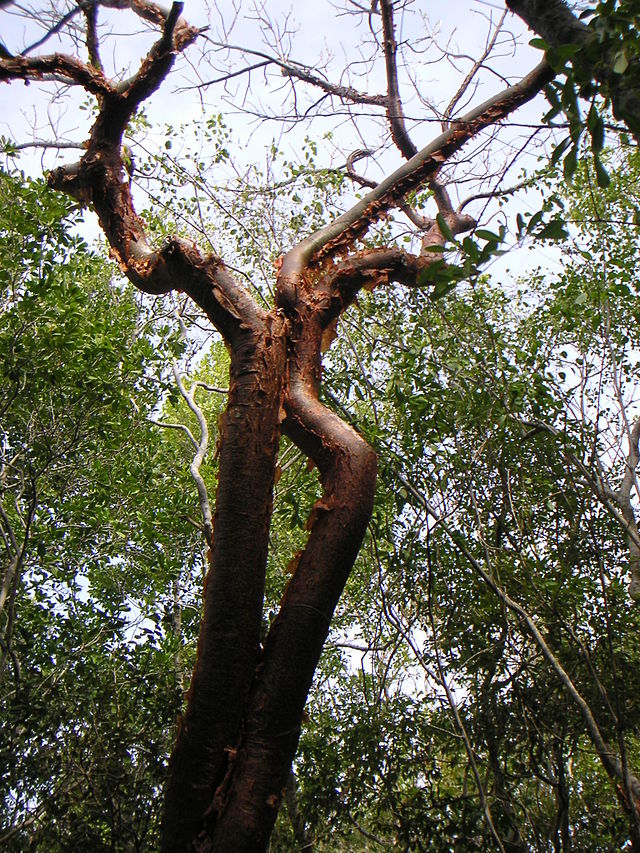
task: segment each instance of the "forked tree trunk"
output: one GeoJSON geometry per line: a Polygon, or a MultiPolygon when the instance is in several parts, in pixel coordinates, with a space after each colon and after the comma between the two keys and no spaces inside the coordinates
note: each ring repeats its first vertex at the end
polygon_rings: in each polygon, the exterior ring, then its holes
{"type": "Polygon", "coordinates": [[[172,853],[195,850],[256,853],[266,850],[297,747],[304,706],[336,605],[357,555],[373,508],[377,459],[373,451],[359,435],[318,401],[321,338],[329,318],[301,299],[291,307],[286,323],[280,310],[265,318],[267,338],[246,348],[241,357],[233,350],[231,392],[221,434],[220,465],[213,543],[197,659],[187,710],[180,725],[166,789],[163,852],[172,853]],[[282,428],[319,468],[323,489],[309,522],[311,531],[262,650],[258,648],[272,493],[281,421],[282,428]]]}

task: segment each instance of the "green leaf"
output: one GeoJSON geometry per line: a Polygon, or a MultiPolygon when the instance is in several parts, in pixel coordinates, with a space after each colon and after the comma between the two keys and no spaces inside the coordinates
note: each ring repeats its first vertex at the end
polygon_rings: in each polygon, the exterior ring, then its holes
{"type": "Polygon", "coordinates": [[[572,59],[576,55],[580,49],[579,45],[571,44],[556,46],[547,50],[546,55],[547,60],[554,70],[559,71],[563,70],[568,60],[572,59]]]}
{"type": "Polygon", "coordinates": [[[548,123],[557,115],[562,112],[562,105],[556,84],[550,84],[544,88],[545,95],[552,108],[543,116],[543,122],[548,123]]]}
{"type": "Polygon", "coordinates": [[[624,74],[629,66],[629,62],[627,57],[625,51],[621,51],[616,57],[613,67],[613,72],[617,74],[624,74]]]}
{"type": "Polygon", "coordinates": [[[555,218],[546,224],[537,236],[541,239],[566,240],[568,236],[564,222],[560,218],[555,218]]]}
{"type": "Polygon", "coordinates": [[[593,103],[588,114],[586,124],[591,137],[591,144],[592,150],[596,153],[600,152],[604,145],[605,132],[603,119],[593,103]]]}
{"type": "Polygon", "coordinates": [[[446,241],[455,242],[455,238],[453,233],[445,218],[442,214],[438,213],[436,217],[436,221],[441,232],[446,241]]]}
{"type": "Polygon", "coordinates": [[[486,229],[478,229],[475,233],[477,237],[484,240],[496,242],[500,242],[502,237],[486,229]]]}
{"type": "Polygon", "coordinates": [[[570,152],[565,156],[563,163],[563,173],[566,181],[570,183],[577,168],[577,146],[574,145],[570,152]]]}
{"type": "Polygon", "coordinates": [[[571,144],[572,140],[570,136],[568,136],[560,142],[555,148],[551,156],[551,163],[554,164],[559,161],[559,160],[564,153],[571,144]]]}
{"type": "Polygon", "coordinates": [[[594,163],[596,174],[597,183],[601,188],[605,189],[610,186],[611,180],[608,173],[597,154],[594,157],[594,163]]]}
{"type": "Polygon", "coordinates": [[[598,113],[596,118],[593,122],[593,126],[590,127],[592,151],[596,154],[600,153],[603,149],[605,136],[604,123],[602,118],[598,113]]]}
{"type": "Polygon", "coordinates": [[[456,281],[452,282],[441,282],[435,285],[433,290],[430,295],[431,300],[435,301],[441,299],[455,289],[457,282],[456,281]]]}
{"type": "Polygon", "coordinates": [[[543,218],[543,211],[537,211],[529,220],[527,227],[527,232],[531,233],[536,226],[542,222],[543,218]]]}

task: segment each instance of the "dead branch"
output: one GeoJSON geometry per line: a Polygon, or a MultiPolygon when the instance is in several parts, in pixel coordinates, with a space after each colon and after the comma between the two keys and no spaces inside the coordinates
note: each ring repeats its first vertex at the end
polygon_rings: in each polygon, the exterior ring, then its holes
{"type": "Polygon", "coordinates": [[[207,487],[201,474],[200,469],[208,451],[209,443],[209,432],[206,418],[202,410],[195,401],[195,393],[198,387],[202,387],[204,383],[194,382],[189,390],[185,387],[177,365],[174,361],[172,369],[177,388],[190,409],[196,417],[200,431],[200,438],[196,439],[190,429],[185,424],[161,421],[151,418],[151,422],[160,427],[179,430],[185,432],[195,451],[195,454],[190,464],[190,472],[196,486],[203,522],[202,529],[208,546],[211,547],[213,542],[213,530],[211,506],[209,500],[207,487]]]}
{"type": "Polygon", "coordinates": [[[444,111],[442,117],[442,126],[444,130],[449,124],[455,108],[478,72],[482,67],[493,50],[507,13],[505,9],[492,33],[488,38],[482,54],[473,64],[444,111]]]}
{"type": "Polygon", "coordinates": [[[239,70],[188,88],[206,88],[215,83],[223,81],[266,65],[273,65],[279,68],[283,76],[309,83],[329,95],[337,97],[350,103],[364,104],[376,106],[386,106],[386,95],[378,94],[371,95],[357,90],[352,87],[331,82],[313,72],[309,67],[297,62],[284,60],[274,55],[258,50],[245,48],[239,45],[217,41],[207,38],[207,41],[216,47],[231,51],[239,52],[244,55],[258,57],[261,61],[239,70]]]}

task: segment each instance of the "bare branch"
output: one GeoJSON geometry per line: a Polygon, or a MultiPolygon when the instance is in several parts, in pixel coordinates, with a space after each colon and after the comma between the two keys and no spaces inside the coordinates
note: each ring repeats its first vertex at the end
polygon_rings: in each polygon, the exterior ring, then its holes
{"type": "Polygon", "coordinates": [[[25,56],[44,44],[54,35],[60,32],[69,21],[79,13],[82,9],[83,4],[79,3],[63,16],[52,26],[48,30],[41,38],[27,47],[22,51],[21,55],[25,56]]]}
{"type": "Polygon", "coordinates": [[[465,198],[458,208],[459,213],[468,205],[478,200],[487,199],[491,199],[497,197],[503,197],[514,194],[522,189],[528,188],[531,184],[531,178],[521,181],[514,185],[503,189],[496,187],[485,192],[479,192],[465,198]]]}
{"type": "Polygon", "coordinates": [[[31,148],[44,149],[77,150],[84,150],[86,146],[82,143],[58,141],[56,140],[33,140],[33,141],[21,143],[10,143],[11,150],[26,150],[31,148]]]}
{"type": "Polygon", "coordinates": [[[361,92],[351,87],[330,82],[312,71],[310,67],[298,62],[286,61],[272,54],[238,45],[207,39],[213,46],[227,50],[240,52],[244,55],[258,57],[262,61],[237,71],[200,84],[196,88],[205,88],[215,83],[223,81],[263,66],[272,64],[280,68],[283,76],[293,78],[312,85],[331,95],[338,97],[348,102],[378,106],[386,106],[386,95],[379,94],[371,95],[361,92]]]}
{"type": "Polygon", "coordinates": [[[501,853],[505,853],[505,849],[499,834],[496,828],[484,785],[481,777],[472,742],[459,710],[455,697],[445,675],[435,634],[435,628],[432,619],[432,631],[435,645],[437,668],[437,673],[429,667],[408,629],[393,610],[387,603],[384,608],[391,622],[401,634],[421,667],[427,675],[443,688],[455,726],[463,742],[469,763],[472,771],[487,824],[496,843],[497,848],[501,853]]]}
{"type": "MultiPolygon", "coordinates": [[[[4,610],[7,599],[19,578],[21,569],[24,562],[29,541],[30,531],[35,511],[36,503],[36,493],[34,488],[30,497],[29,502],[27,516],[23,519],[24,527],[24,531],[21,544],[17,549],[4,572],[0,589],[0,614],[4,610]]],[[[9,529],[14,546],[16,545],[15,539],[9,525],[9,529]]],[[[8,520],[2,508],[2,514],[8,523],[8,520]]]]}
{"type": "Polygon", "coordinates": [[[198,444],[189,427],[181,423],[173,422],[161,421],[155,418],[149,418],[149,422],[161,428],[178,430],[185,433],[194,447],[194,448],[198,449],[198,444]]]}
{"type": "Polygon", "coordinates": [[[360,92],[351,87],[329,82],[302,67],[278,61],[277,64],[281,67],[283,75],[298,79],[319,88],[328,94],[335,96],[354,104],[367,104],[377,106],[384,106],[386,102],[386,96],[377,94],[371,95],[360,92]]]}
{"type": "Polygon", "coordinates": [[[472,66],[444,111],[442,117],[442,123],[443,129],[449,125],[451,117],[456,106],[468,88],[470,84],[491,53],[495,45],[507,13],[505,9],[495,27],[493,34],[488,39],[484,50],[480,57],[473,62],[472,66]]]}
{"type": "Polygon", "coordinates": [[[640,417],[628,433],[628,453],[625,464],[625,472],[619,488],[614,494],[616,500],[622,511],[623,516],[627,524],[627,539],[629,551],[629,564],[631,576],[628,591],[631,598],[635,601],[640,601],[640,532],[638,528],[635,512],[631,499],[631,493],[636,484],[637,469],[640,462],[640,417]]]}
{"type": "Polygon", "coordinates": [[[387,83],[387,112],[393,141],[406,159],[412,158],[418,150],[409,137],[406,127],[402,103],[399,92],[397,63],[396,58],[397,46],[393,16],[393,0],[380,0],[380,8],[383,31],[383,48],[385,60],[387,83]]]}

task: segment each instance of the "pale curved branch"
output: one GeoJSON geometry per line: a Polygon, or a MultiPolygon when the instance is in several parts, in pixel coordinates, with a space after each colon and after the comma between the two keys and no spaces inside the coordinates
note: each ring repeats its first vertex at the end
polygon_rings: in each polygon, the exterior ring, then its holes
{"type": "Polygon", "coordinates": [[[198,443],[189,428],[185,425],[180,423],[174,422],[161,421],[152,417],[149,418],[149,422],[158,427],[169,429],[174,429],[185,433],[194,447],[194,448],[198,449],[198,443]]]}
{"type": "Polygon", "coordinates": [[[618,490],[612,493],[620,508],[627,525],[627,538],[629,553],[630,580],[628,591],[631,598],[635,601],[640,601],[640,535],[635,512],[631,499],[631,493],[637,481],[637,471],[640,460],[640,417],[628,433],[628,453],[625,462],[625,472],[618,490]]]}
{"type": "Polygon", "coordinates": [[[40,149],[78,150],[84,150],[85,146],[83,143],[68,142],[41,140],[33,140],[33,141],[21,143],[9,143],[11,150],[21,151],[33,148],[40,149]]]}
{"type": "MultiPolygon", "coordinates": [[[[4,610],[7,599],[19,578],[21,569],[24,562],[29,541],[31,527],[36,509],[36,494],[34,488],[30,497],[27,516],[23,519],[24,531],[21,544],[18,548],[10,523],[9,528],[10,537],[14,548],[14,554],[3,574],[2,583],[0,587],[0,614],[4,610]]],[[[3,517],[8,525],[9,520],[0,505],[3,517]]]]}
{"type": "Polygon", "coordinates": [[[197,419],[200,431],[200,437],[197,442],[189,431],[189,434],[196,451],[190,466],[190,473],[196,485],[203,521],[204,533],[208,546],[212,547],[213,537],[213,527],[211,507],[205,482],[200,473],[200,469],[208,450],[209,442],[209,433],[207,421],[201,409],[195,402],[195,393],[200,383],[195,383],[189,392],[184,386],[177,366],[174,361],[172,368],[175,381],[181,395],[197,419]]]}

